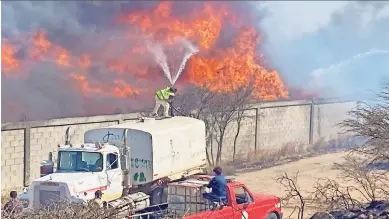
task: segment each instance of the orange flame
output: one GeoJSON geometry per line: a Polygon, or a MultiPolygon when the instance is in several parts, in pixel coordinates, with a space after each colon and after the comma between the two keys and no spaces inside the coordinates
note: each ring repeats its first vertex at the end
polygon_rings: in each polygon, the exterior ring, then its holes
{"type": "Polygon", "coordinates": [[[75,82],[76,80],[76,84],[79,89],[80,90],[85,94],[99,94],[103,93],[103,90],[99,87],[94,87],[90,85],[85,76],[79,75],[73,73],[73,74],[70,75],[70,78],[74,79],[75,82]]]}
{"type": "Polygon", "coordinates": [[[92,84],[88,81],[86,77],[82,75],[74,73],[73,72],[70,76],[71,80],[72,78],[76,83],[76,87],[86,96],[99,94],[98,95],[108,96],[106,97],[112,96],[112,93],[115,97],[122,98],[127,98],[132,96],[137,95],[140,93],[140,89],[135,89],[131,88],[131,86],[122,80],[118,79],[113,81],[112,85],[108,84],[98,83],[92,84]]]}
{"type": "Polygon", "coordinates": [[[5,43],[3,43],[2,46],[1,56],[2,66],[2,70],[6,75],[10,74],[10,72],[16,69],[20,66],[20,61],[15,58],[15,54],[16,52],[13,46],[9,44],[5,43]]]}
{"type": "Polygon", "coordinates": [[[83,68],[85,69],[90,67],[91,61],[91,57],[89,55],[85,54],[84,54],[80,57],[79,61],[79,65],[83,68]]]}
{"type": "Polygon", "coordinates": [[[45,54],[48,52],[52,45],[52,43],[51,42],[47,40],[46,33],[45,31],[41,30],[40,29],[33,37],[32,42],[32,46],[30,49],[29,53],[31,58],[36,59],[43,59],[45,54]]]}
{"type": "Polygon", "coordinates": [[[122,80],[118,80],[120,79],[113,81],[115,87],[113,89],[114,94],[115,92],[115,96],[125,98],[125,97],[129,97],[140,94],[138,89],[132,89],[129,84],[128,84],[122,80]]]}
{"type": "Polygon", "coordinates": [[[211,91],[218,92],[230,92],[248,84],[251,79],[254,77],[255,97],[263,99],[275,99],[288,97],[288,93],[284,85],[277,72],[273,71],[268,71],[257,63],[258,56],[256,48],[259,43],[259,36],[255,29],[243,26],[239,27],[235,16],[223,7],[216,8],[212,4],[204,3],[202,10],[193,12],[188,19],[180,19],[172,16],[172,8],[173,4],[170,2],[161,2],[151,13],[145,11],[132,13],[121,17],[121,22],[128,22],[137,26],[146,35],[151,35],[156,40],[162,42],[166,45],[171,45],[177,36],[183,36],[197,44],[200,49],[200,53],[191,58],[188,69],[188,77],[190,82],[198,86],[207,86],[211,91]],[[215,45],[220,36],[223,23],[229,21],[232,26],[237,27],[238,33],[233,41],[233,45],[227,48],[220,49],[215,45]],[[228,15],[230,19],[225,19],[228,15]]]}
{"type": "MultiPolygon", "coordinates": [[[[201,7],[196,7],[189,13],[181,13],[185,16],[176,17],[174,11],[174,5],[180,3],[163,1],[157,4],[153,10],[138,11],[120,15],[118,20],[121,24],[135,26],[137,30],[132,29],[125,37],[129,45],[107,40],[105,45],[97,45],[96,48],[101,50],[96,52],[84,51],[78,54],[55,43],[48,38],[48,33],[44,30],[39,30],[33,35],[28,52],[29,59],[35,62],[48,61],[60,67],[62,71],[70,73],[64,76],[70,78],[76,88],[85,96],[108,96],[120,98],[126,98],[152,90],[145,88],[135,88],[130,82],[130,78],[147,78],[150,82],[154,82],[154,78],[149,78],[162,71],[156,68],[156,64],[154,58],[147,49],[144,39],[148,37],[161,44],[168,50],[177,46],[177,38],[184,38],[192,43],[199,49],[199,53],[189,59],[186,69],[180,82],[190,83],[200,87],[205,86],[214,92],[230,92],[248,84],[252,80],[255,89],[254,97],[269,100],[288,97],[288,92],[278,73],[258,64],[263,57],[256,49],[260,43],[259,33],[251,26],[226,5],[219,2],[209,3],[202,3],[201,7]],[[88,76],[94,74],[92,66],[104,66],[106,72],[113,73],[111,82],[92,82],[88,76]]],[[[15,56],[16,51],[13,45],[2,43],[2,52],[3,74],[7,76],[18,70],[25,60],[18,60],[15,56]]],[[[175,57],[167,57],[171,61],[175,57]]],[[[151,94],[158,88],[153,88],[151,94]]]]}

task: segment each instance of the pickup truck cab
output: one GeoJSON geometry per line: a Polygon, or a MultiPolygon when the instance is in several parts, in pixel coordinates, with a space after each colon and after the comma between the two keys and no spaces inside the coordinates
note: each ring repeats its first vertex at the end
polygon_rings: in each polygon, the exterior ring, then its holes
{"type": "Polygon", "coordinates": [[[280,198],[271,195],[257,194],[253,193],[243,183],[237,182],[231,179],[227,179],[227,202],[218,208],[213,210],[211,209],[213,204],[202,198],[202,193],[209,189],[205,187],[212,178],[212,176],[204,175],[198,175],[180,182],[170,183],[168,186],[168,209],[170,213],[175,213],[185,219],[198,219],[202,218],[207,219],[223,219],[227,218],[232,219],[282,219],[281,204],[280,198]]]}

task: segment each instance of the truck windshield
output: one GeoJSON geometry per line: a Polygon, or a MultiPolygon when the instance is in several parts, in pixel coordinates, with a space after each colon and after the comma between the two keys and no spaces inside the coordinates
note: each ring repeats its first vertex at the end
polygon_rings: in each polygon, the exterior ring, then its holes
{"type": "Polygon", "coordinates": [[[74,151],[60,151],[58,155],[58,166],[57,170],[60,171],[73,171],[94,172],[98,172],[102,171],[103,163],[103,157],[101,153],[96,152],[74,151]]]}

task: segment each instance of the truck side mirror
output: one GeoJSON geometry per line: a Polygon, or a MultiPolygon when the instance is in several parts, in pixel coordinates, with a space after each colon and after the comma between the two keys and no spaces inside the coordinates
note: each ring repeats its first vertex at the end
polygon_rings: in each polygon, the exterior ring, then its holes
{"type": "Polygon", "coordinates": [[[243,204],[243,209],[246,209],[248,207],[249,203],[247,202],[243,204]]]}
{"type": "Polygon", "coordinates": [[[40,167],[40,176],[42,177],[53,173],[54,171],[54,163],[50,160],[45,160],[41,162],[40,167]]]}

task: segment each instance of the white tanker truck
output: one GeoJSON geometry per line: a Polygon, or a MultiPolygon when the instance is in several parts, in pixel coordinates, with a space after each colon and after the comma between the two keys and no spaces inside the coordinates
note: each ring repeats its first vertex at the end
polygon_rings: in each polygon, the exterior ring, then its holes
{"type": "Polygon", "coordinates": [[[84,144],[74,144],[58,145],[58,152],[56,170],[52,173],[37,179],[33,181],[29,188],[24,190],[19,196],[27,210],[34,210],[50,204],[59,199],[65,199],[75,203],[85,202],[94,198],[94,193],[99,189],[103,194],[102,200],[114,207],[132,204],[138,211],[153,205],[161,204],[166,202],[166,196],[165,183],[181,179],[188,176],[203,172],[206,165],[206,152],[205,125],[203,121],[188,117],[171,117],[173,118],[159,119],[143,118],[138,121],[90,130],[84,134],[84,144]]]}

